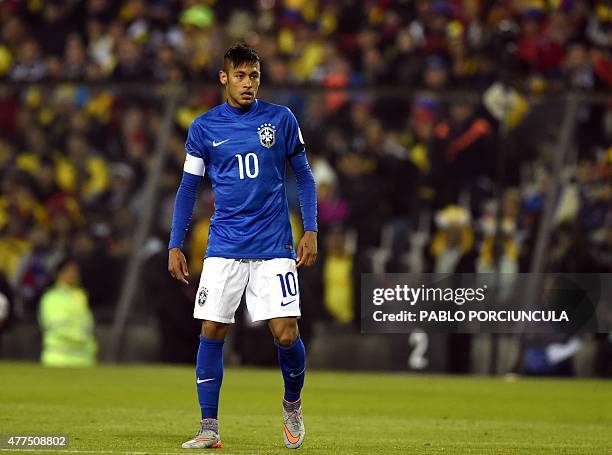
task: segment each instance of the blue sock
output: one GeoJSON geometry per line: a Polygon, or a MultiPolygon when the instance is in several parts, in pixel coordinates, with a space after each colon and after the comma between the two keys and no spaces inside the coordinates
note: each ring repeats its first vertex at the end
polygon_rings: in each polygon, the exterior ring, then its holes
{"type": "Polygon", "coordinates": [[[284,379],[285,390],[284,399],[289,402],[294,402],[300,399],[300,395],[304,382],[306,363],[306,355],[304,345],[299,335],[291,346],[284,346],[276,344],[278,352],[279,363],[284,379]]]}
{"type": "Polygon", "coordinates": [[[224,340],[219,340],[207,339],[200,335],[200,341],[196,366],[196,380],[198,397],[201,410],[202,419],[207,418],[212,418],[217,419],[218,415],[218,407],[219,397],[223,376],[223,348],[224,340]]]}

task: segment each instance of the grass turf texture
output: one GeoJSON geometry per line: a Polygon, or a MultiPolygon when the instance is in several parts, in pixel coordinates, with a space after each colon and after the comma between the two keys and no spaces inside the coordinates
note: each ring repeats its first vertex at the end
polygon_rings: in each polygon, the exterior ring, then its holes
{"type": "MultiPolygon", "coordinates": [[[[309,371],[303,396],[307,437],[298,454],[456,454],[612,454],[612,381],[521,379],[510,383],[501,378],[316,372],[309,371]]],[[[179,445],[194,434],[199,419],[193,369],[187,367],[149,366],[103,366],[92,369],[46,369],[34,364],[0,362],[0,434],[69,434],[70,441],[69,453],[190,453],[179,445]]],[[[281,376],[279,370],[227,369],[221,394],[220,425],[224,448],[213,454],[288,454],[281,437],[281,376]]],[[[50,453],[39,450],[30,453],[50,453]]]]}

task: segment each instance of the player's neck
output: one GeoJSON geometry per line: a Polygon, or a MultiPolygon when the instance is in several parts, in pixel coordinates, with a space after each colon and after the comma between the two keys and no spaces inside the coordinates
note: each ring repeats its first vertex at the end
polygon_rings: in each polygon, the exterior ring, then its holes
{"type": "Polygon", "coordinates": [[[239,114],[244,114],[254,109],[257,104],[257,99],[256,99],[249,105],[244,107],[239,105],[235,106],[231,103],[229,99],[227,99],[225,104],[228,109],[229,110],[234,113],[239,114]]]}

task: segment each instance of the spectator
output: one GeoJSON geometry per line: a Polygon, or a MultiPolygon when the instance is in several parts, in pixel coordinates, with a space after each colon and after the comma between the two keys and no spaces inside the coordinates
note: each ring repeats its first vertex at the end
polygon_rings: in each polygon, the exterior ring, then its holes
{"type": "Polygon", "coordinates": [[[137,81],[149,78],[150,74],[148,67],[145,63],[142,54],[142,50],[138,44],[133,39],[127,38],[123,38],[118,44],[117,59],[117,63],[112,73],[112,77],[119,81],[137,81]]]}
{"type": "Polygon", "coordinates": [[[46,366],[61,367],[84,367],[94,365],[96,361],[97,343],[94,334],[94,321],[89,307],[87,293],[81,288],[79,267],[72,258],[65,258],[57,267],[55,285],[45,292],[41,299],[39,314],[39,318],[43,339],[43,347],[41,357],[42,364],[46,366]]]}
{"type": "Polygon", "coordinates": [[[105,192],[108,186],[108,167],[106,162],[103,157],[98,154],[94,153],[86,138],[76,133],[69,136],[66,143],[67,147],[67,152],[66,157],[59,158],[57,166],[57,177],[59,185],[64,191],[74,194],[84,202],[89,203],[93,202],[105,192]]]}
{"type": "Polygon", "coordinates": [[[327,311],[332,317],[334,321],[344,324],[351,323],[355,316],[353,289],[353,268],[354,266],[353,255],[347,251],[345,234],[343,229],[340,225],[336,225],[329,230],[325,240],[326,241],[325,250],[327,253],[324,258],[323,271],[324,304],[327,311]]]}
{"type": "Polygon", "coordinates": [[[435,91],[445,89],[449,81],[449,74],[448,65],[442,56],[433,55],[427,59],[422,78],[422,84],[428,89],[435,91]]]}
{"type": "Polygon", "coordinates": [[[465,208],[451,205],[437,212],[435,219],[438,229],[430,244],[431,268],[432,273],[447,273],[474,272],[476,256],[474,234],[471,224],[470,214],[465,208]]]}
{"type": "Polygon", "coordinates": [[[86,51],[82,41],[79,35],[74,34],[69,36],[66,45],[64,55],[64,64],[63,75],[66,79],[73,80],[81,80],[85,79],[87,64],[86,55],[86,51]]]}
{"type": "Polygon", "coordinates": [[[32,38],[28,38],[19,47],[15,66],[13,68],[10,75],[12,80],[19,81],[33,82],[41,80],[46,75],[46,66],[37,41],[32,38]]]}
{"type": "Polygon", "coordinates": [[[448,117],[437,124],[435,128],[435,137],[432,145],[433,173],[434,186],[441,189],[436,195],[436,206],[439,207],[458,202],[458,198],[463,191],[472,194],[479,177],[493,175],[491,163],[496,159],[493,155],[495,149],[492,143],[493,133],[491,125],[487,119],[479,115],[475,107],[466,101],[458,101],[451,104],[448,117]]]}
{"type": "Polygon", "coordinates": [[[37,42],[40,44],[45,55],[50,56],[60,57],[64,51],[65,47],[66,39],[70,33],[74,22],[69,21],[67,17],[71,6],[61,3],[68,3],[55,0],[46,1],[42,7],[42,12],[38,18],[40,23],[35,27],[35,34],[37,42]]]}

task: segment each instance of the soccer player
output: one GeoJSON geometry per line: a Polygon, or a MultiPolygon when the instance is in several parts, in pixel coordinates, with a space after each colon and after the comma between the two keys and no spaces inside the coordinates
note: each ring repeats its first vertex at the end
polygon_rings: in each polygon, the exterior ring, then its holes
{"type": "Polygon", "coordinates": [[[316,186],[306,156],[304,142],[295,117],[288,108],[256,99],[261,77],[259,58],[255,51],[241,43],[227,50],[219,76],[227,101],[193,120],[188,132],[183,176],[176,197],[170,241],[168,270],[174,278],[186,284],[189,275],[186,260],[181,250],[193,209],[200,180],[208,171],[215,197],[215,210],[211,220],[208,244],[195,302],[194,317],[203,320],[196,366],[196,384],[202,419],[196,436],[183,444],[182,448],[219,448],[221,444],[217,420],[219,396],[223,375],[223,344],[242,296],[246,292],[247,309],[253,321],[266,320],[273,336],[284,381],[283,415],[284,419],[283,435],[286,448],[297,448],[302,444],[305,434],[301,403],[301,393],[306,369],[304,345],[299,335],[297,320],[301,313],[296,267],[313,265],[317,255],[316,186]],[[297,265],[285,191],[285,172],[287,159],[295,173],[303,221],[304,233],[297,248],[297,265]]]}

